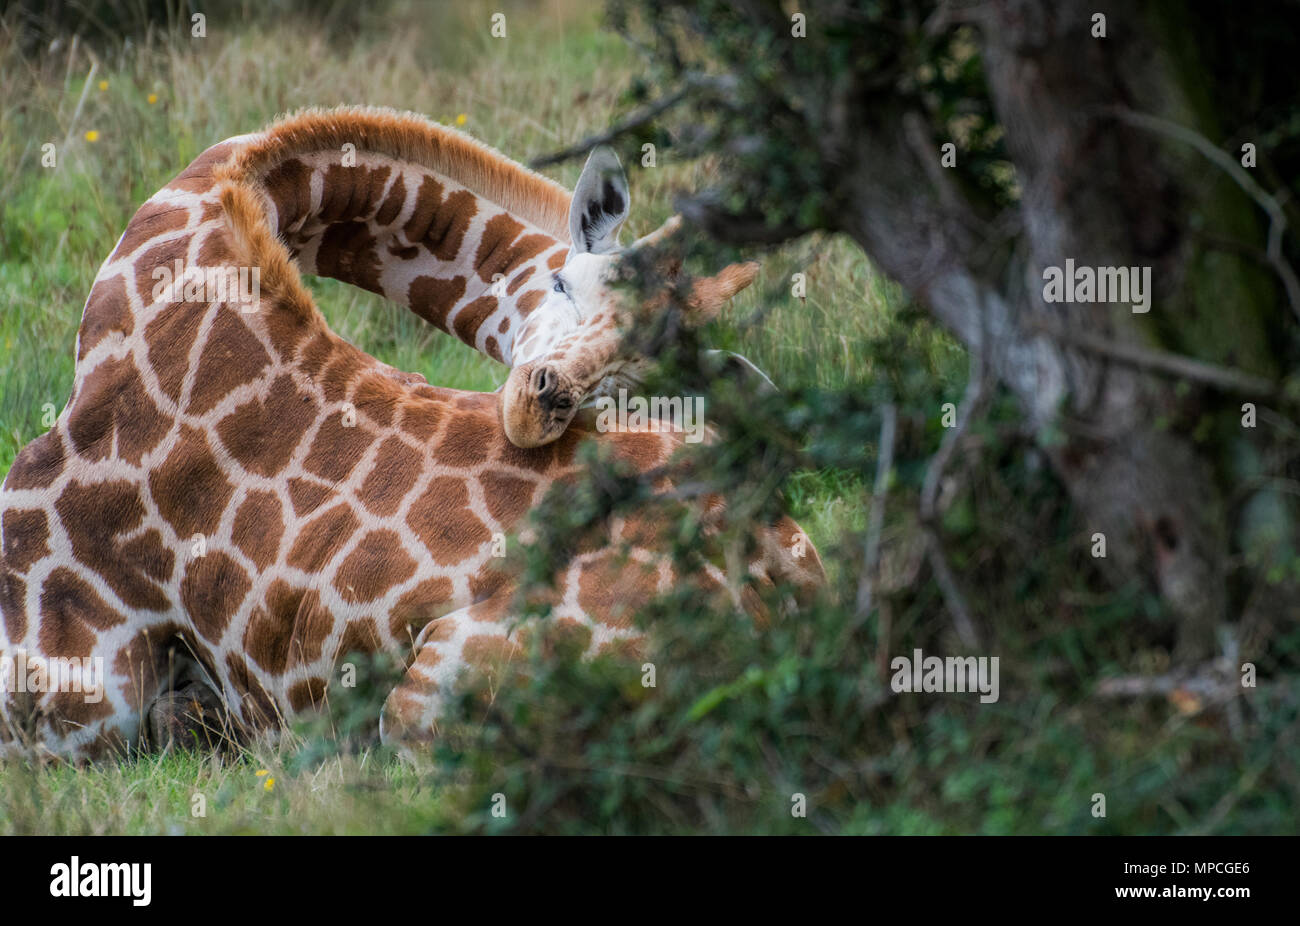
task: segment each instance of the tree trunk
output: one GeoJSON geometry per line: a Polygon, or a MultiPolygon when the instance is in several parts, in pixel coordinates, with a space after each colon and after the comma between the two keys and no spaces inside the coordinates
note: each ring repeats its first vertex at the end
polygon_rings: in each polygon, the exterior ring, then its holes
{"type": "MultiPolygon", "coordinates": [[[[1108,563],[1125,576],[1145,576],[1179,622],[1177,658],[1186,661],[1210,655],[1217,626],[1227,617],[1228,493],[1220,463],[1196,444],[1186,424],[1188,412],[1240,418],[1240,401],[1193,390],[1189,399],[1174,380],[1094,350],[1082,350],[1044,332],[1044,326],[1068,329],[1124,345],[1199,351],[1190,332],[1207,330],[1194,313],[1214,311],[1186,291],[1201,255],[1188,239],[1187,211],[1216,169],[1172,140],[1117,120],[1114,107],[1151,112],[1197,129],[1174,62],[1135,15],[1110,25],[1106,39],[1090,36],[1092,7],[1080,2],[993,0],[976,13],[987,82],[1021,191],[1013,222],[984,223],[947,182],[925,115],[869,94],[848,92],[832,113],[826,160],[847,175],[844,226],[885,273],[899,281],[972,351],[982,351],[987,364],[1018,399],[1083,518],[1082,546],[1097,532],[1106,534],[1108,563]],[[1150,315],[1134,314],[1128,305],[1045,303],[1042,269],[1064,266],[1068,258],[1080,266],[1151,267],[1150,315]]],[[[1258,306],[1261,289],[1239,273],[1229,293],[1233,323],[1247,327],[1270,310],[1258,306]]],[[[1234,358],[1264,376],[1277,376],[1265,353],[1234,358]]],[[[1242,343],[1267,343],[1257,329],[1234,332],[1242,343]]]]}

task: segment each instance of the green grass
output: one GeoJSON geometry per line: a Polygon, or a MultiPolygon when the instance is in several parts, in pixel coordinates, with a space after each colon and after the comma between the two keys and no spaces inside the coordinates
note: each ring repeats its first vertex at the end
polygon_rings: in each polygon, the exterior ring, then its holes
{"type": "MultiPolygon", "coordinates": [[[[105,55],[66,47],[33,60],[20,55],[10,32],[0,30],[0,163],[6,164],[0,195],[0,475],[21,447],[42,433],[44,411],[62,409],[71,387],[76,329],[93,278],[136,208],[207,146],[301,106],[365,103],[415,110],[449,122],[464,113],[466,130],[521,161],[603,129],[620,111],[620,94],[638,70],[639,60],[586,3],[508,8],[509,38],[502,42],[487,35],[492,3],[447,9],[399,3],[383,31],[367,31],[335,43],[310,21],[256,22],[210,15],[207,39],[147,37],[127,51],[105,55]],[[42,145],[56,144],[57,166],[41,166],[42,145]]],[[[418,771],[387,756],[364,754],[295,766],[296,747],[262,745],[233,762],[179,753],[88,770],[0,768],[0,833],[420,832],[431,827],[436,807],[418,771]],[[196,793],[207,800],[207,817],[190,814],[196,793]],[[269,792],[255,772],[265,767],[276,780],[269,792]]],[[[890,326],[899,298],[850,243],[820,235],[765,256],[761,279],[725,313],[717,345],[744,352],[780,384],[837,387],[866,381],[870,373],[867,344],[890,326]],[[807,274],[805,298],[789,294],[794,272],[807,274]]],[[[450,387],[490,391],[503,382],[506,371],[401,309],[366,293],[329,281],[308,281],[334,330],[384,361],[450,387]]],[[[865,489],[858,477],[838,472],[799,473],[788,488],[796,514],[819,547],[865,524],[865,489]]],[[[678,164],[666,149],[653,169],[628,164],[633,203],[625,239],[647,233],[669,216],[672,194],[707,180],[708,163],[678,164]]],[[[940,363],[957,358],[949,342],[924,331],[927,348],[940,363]]],[[[571,187],[582,165],[578,160],[549,172],[571,187]]]]}

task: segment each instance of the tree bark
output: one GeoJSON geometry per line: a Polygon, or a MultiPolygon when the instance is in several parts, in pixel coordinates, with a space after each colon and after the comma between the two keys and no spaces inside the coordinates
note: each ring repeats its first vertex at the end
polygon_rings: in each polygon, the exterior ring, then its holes
{"type": "Polygon", "coordinates": [[[846,174],[844,226],[884,272],[899,281],[972,351],[978,351],[1022,405],[1030,425],[1046,438],[1050,428],[1064,435],[1042,443],[1083,518],[1085,545],[1094,532],[1105,533],[1111,566],[1123,574],[1145,576],[1179,622],[1177,657],[1184,661],[1209,656],[1216,628],[1227,616],[1225,565],[1228,559],[1227,503],[1213,464],[1187,435],[1163,425],[1185,402],[1170,379],[1058,341],[1042,331],[1044,321],[1130,344],[1151,344],[1153,325],[1124,305],[1045,303],[1042,293],[1044,267],[1075,265],[1152,267],[1152,314],[1170,311],[1187,276],[1183,189],[1169,172],[1160,137],[1115,120],[1114,106],[1188,115],[1178,84],[1159,46],[1130,22],[1104,39],[1090,36],[1092,7],[1080,2],[1047,3],[995,0],[982,6],[977,20],[988,87],[1021,186],[1018,210],[999,225],[982,222],[946,184],[923,114],[901,105],[882,113],[879,99],[846,93],[832,113],[827,160],[846,174]]]}

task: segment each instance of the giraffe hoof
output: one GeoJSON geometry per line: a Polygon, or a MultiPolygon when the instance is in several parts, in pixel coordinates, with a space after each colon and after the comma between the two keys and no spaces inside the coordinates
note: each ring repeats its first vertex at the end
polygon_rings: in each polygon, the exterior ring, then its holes
{"type": "Polygon", "coordinates": [[[229,738],[222,721],[223,711],[220,699],[208,686],[197,682],[193,682],[180,689],[164,692],[151,705],[148,712],[148,738],[153,751],[161,751],[173,745],[179,748],[213,750],[229,738]]]}

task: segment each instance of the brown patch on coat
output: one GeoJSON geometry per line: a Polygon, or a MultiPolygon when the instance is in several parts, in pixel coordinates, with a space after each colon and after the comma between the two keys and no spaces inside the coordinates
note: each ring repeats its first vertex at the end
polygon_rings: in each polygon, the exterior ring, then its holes
{"type": "Polygon", "coordinates": [[[520,235],[526,227],[506,213],[501,213],[487,220],[473,264],[483,282],[492,282],[494,274],[500,273],[506,276],[519,266],[554,244],[554,240],[546,235],[536,234],[520,235]]]}
{"type": "Polygon", "coordinates": [[[370,511],[377,515],[388,516],[397,512],[402,500],[413,487],[421,471],[422,456],[395,436],[390,436],[380,445],[373,465],[357,494],[358,499],[370,511]]]}
{"type": "Polygon", "coordinates": [[[201,353],[187,410],[188,415],[203,416],[232,390],[258,378],[271,360],[263,345],[239,317],[238,311],[228,308],[217,310],[201,353]]]}
{"type": "Polygon", "coordinates": [[[210,534],[216,531],[225,508],[234,492],[234,488],[212,451],[204,431],[182,425],[175,445],[164,461],[149,474],[149,489],[160,514],[184,540],[196,533],[210,534]]]}
{"type": "Polygon", "coordinates": [[[581,608],[594,619],[608,626],[621,629],[630,628],[637,607],[653,598],[658,592],[658,570],[636,561],[615,562],[608,557],[583,563],[579,571],[578,603],[581,608]]]}
{"type": "Polygon", "coordinates": [[[35,439],[18,453],[3,484],[13,490],[49,488],[63,471],[65,460],[65,453],[61,434],[56,430],[51,430],[35,439]]]}
{"type": "Polygon", "coordinates": [[[490,539],[491,535],[488,529],[470,509],[468,492],[464,480],[457,477],[437,477],[432,480],[424,492],[411,507],[405,520],[429,551],[435,562],[441,565],[454,565],[476,552],[477,548],[490,539]]]}
{"type": "MultiPolygon", "coordinates": [[[[366,375],[360,381],[354,393],[354,405],[357,411],[365,415],[381,427],[387,428],[392,425],[402,391],[394,388],[394,381],[388,377],[377,375],[366,375]]],[[[419,374],[403,374],[418,378],[419,374]]]]}
{"type": "Polygon", "coordinates": [[[371,167],[361,164],[350,166],[331,164],[324,170],[322,198],[318,213],[320,220],[332,224],[367,218],[374,214],[383,195],[391,171],[390,167],[382,165],[371,167]]]}
{"type": "Polygon", "coordinates": [[[489,471],[480,474],[478,478],[482,484],[489,514],[501,525],[507,528],[516,523],[531,506],[537,482],[530,479],[518,477],[503,472],[489,471]]]}
{"type": "Polygon", "coordinates": [[[47,514],[41,509],[10,509],[4,511],[0,526],[0,532],[3,536],[2,556],[6,566],[19,573],[26,573],[29,566],[51,553],[47,542],[50,535],[47,514]]]}
{"type": "Polygon", "coordinates": [[[400,426],[402,430],[416,439],[423,442],[430,440],[435,433],[443,417],[443,407],[439,402],[424,400],[413,400],[403,405],[400,426]]]}
{"type": "Polygon", "coordinates": [[[389,613],[389,630],[396,639],[413,639],[428,623],[446,613],[453,591],[453,585],[450,579],[443,577],[436,577],[424,580],[402,595],[389,613]]]}
{"type": "Polygon", "coordinates": [[[290,687],[287,695],[291,708],[295,711],[305,711],[310,708],[314,709],[324,705],[327,685],[324,679],[317,677],[313,677],[296,683],[290,687]]]}
{"type": "Polygon", "coordinates": [[[384,529],[372,531],[364,536],[339,566],[333,584],[345,602],[352,604],[371,602],[383,596],[388,590],[410,578],[416,572],[417,564],[404,550],[400,536],[396,532],[384,529]]]}
{"type": "Polygon", "coordinates": [[[278,717],[274,702],[260,682],[253,674],[242,656],[232,651],[226,655],[227,676],[236,692],[242,696],[240,713],[244,723],[256,729],[271,725],[278,717]]]}
{"type": "Polygon", "coordinates": [[[296,159],[287,159],[267,172],[263,180],[263,185],[276,207],[277,232],[284,233],[300,219],[306,216],[311,206],[311,192],[310,183],[312,171],[303,161],[296,159]]]}
{"type": "Polygon", "coordinates": [[[466,414],[451,418],[435,451],[434,458],[439,464],[455,468],[471,467],[486,460],[499,428],[492,419],[482,415],[466,414]]]}
{"type": "Polygon", "coordinates": [[[331,361],[324,373],[317,381],[322,386],[325,399],[330,402],[338,402],[347,399],[350,388],[356,380],[358,373],[371,362],[369,358],[354,347],[341,341],[336,341],[331,361]]]}
{"type": "Polygon", "coordinates": [[[328,226],[321,236],[315,259],[317,274],[352,284],[378,294],[384,294],[381,282],[382,262],[377,249],[377,239],[364,222],[343,222],[328,226]]]}
{"type": "Polygon", "coordinates": [[[160,442],[169,429],[169,422],[148,395],[141,377],[130,357],[105,359],[83,380],[68,420],[68,433],[77,452],[91,460],[105,460],[115,449],[119,458],[138,466],[143,456],[160,442]]]}
{"type": "Polygon", "coordinates": [[[127,541],[121,546],[119,554],[124,564],[161,583],[171,580],[175,565],[175,553],[164,544],[161,532],[154,527],[127,541]]]}
{"type": "Polygon", "coordinates": [[[456,276],[449,279],[442,279],[429,276],[420,276],[411,281],[407,295],[407,303],[416,314],[443,330],[448,331],[446,316],[465,293],[467,279],[462,276],[456,276]]]}
{"type": "Polygon", "coordinates": [[[217,432],[226,448],[245,469],[263,476],[274,476],[282,470],[318,412],[316,401],[310,394],[299,391],[289,374],[283,374],[272,383],[266,398],[256,397],[238,407],[218,423],[217,432]]]}
{"type": "Polygon", "coordinates": [[[382,647],[382,640],[377,626],[372,616],[348,621],[336,652],[336,658],[345,657],[352,653],[374,653],[382,647]]]}
{"type": "Polygon", "coordinates": [[[162,310],[158,316],[145,327],[145,340],[148,345],[148,360],[163,391],[173,401],[179,401],[184,379],[189,367],[189,354],[206,313],[206,307],[185,303],[175,303],[162,310]]]}
{"type": "Polygon", "coordinates": [[[89,584],[70,569],[60,566],[53,570],[43,582],[40,598],[40,620],[38,634],[41,650],[49,657],[83,657],[91,655],[99,631],[124,624],[125,618],[108,604],[89,584]]]}
{"type": "Polygon", "coordinates": [[[137,211],[129,222],[123,235],[109,260],[115,261],[130,255],[146,242],[169,232],[184,228],[188,223],[190,215],[189,209],[169,202],[146,202],[137,211]]]}
{"type": "Polygon", "coordinates": [[[496,672],[515,660],[524,656],[522,648],[505,636],[497,635],[479,634],[468,638],[462,646],[462,658],[469,665],[495,676],[496,672]]]}
{"type": "Polygon", "coordinates": [[[66,689],[50,695],[47,704],[50,726],[56,736],[64,736],[85,728],[112,715],[114,710],[111,702],[105,697],[97,701],[88,700],[85,693],[66,689]]]}
{"type": "Polygon", "coordinates": [[[339,411],[331,414],[322,422],[312,443],[310,451],[303,462],[303,468],[327,481],[336,483],[344,481],[355,468],[376,438],[375,432],[355,421],[351,426],[344,426],[344,412],[339,411]]]}
{"type": "Polygon", "coordinates": [[[217,643],[252,587],[252,582],[241,565],[222,551],[209,551],[204,556],[191,559],[180,587],[180,599],[194,626],[204,638],[217,643]]]}
{"type": "Polygon", "coordinates": [[[232,527],[232,542],[260,569],[265,569],[275,562],[284,528],[282,505],[277,495],[271,492],[254,490],[247,493],[236,514],[232,527]]]}
{"type": "Polygon", "coordinates": [[[234,143],[222,142],[207,149],[170,183],[167,188],[197,193],[207,192],[211,188],[214,178],[214,170],[229,159],[236,149],[234,143]]]}
{"type": "Polygon", "coordinates": [[[302,528],[288,554],[287,564],[311,573],[319,572],[348,540],[360,525],[360,521],[346,503],[340,503],[320,514],[302,528]]]}
{"type": "Polygon", "coordinates": [[[295,477],[289,480],[289,491],[290,499],[295,515],[301,517],[320,507],[326,503],[334,500],[338,493],[329,486],[306,478],[295,477]]]}
{"type": "Polygon", "coordinates": [[[143,519],[145,511],[137,485],[124,481],[110,481],[84,485],[74,480],[65,487],[55,506],[77,560],[100,574],[108,585],[128,607],[162,611],[169,607],[169,602],[157,585],[143,574],[139,565],[123,557],[119,536],[133,530],[143,519]]]}
{"type": "Polygon", "coordinates": [[[483,296],[465,305],[457,314],[453,323],[454,332],[461,340],[470,345],[474,344],[478,330],[482,324],[495,310],[498,303],[496,298],[492,296],[483,296]]]}
{"type": "Polygon", "coordinates": [[[433,176],[422,176],[413,213],[403,228],[407,240],[413,243],[421,243],[436,257],[444,261],[453,260],[458,254],[471,221],[477,210],[475,195],[465,190],[454,191],[443,197],[443,186],[433,176]]]}
{"type": "Polygon", "coordinates": [[[0,613],[3,617],[5,632],[9,641],[19,641],[25,637],[27,629],[25,602],[27,587],[25,582],[15,573],[4,566],[0,559],[0,613]]]}
{"type": "Polygon", "coordinates": [[[125,337],[134,331],[134,321],[123,275],[117,274],[110,277],[99,279],[93,286],[85,307],[79,333],[78,361],[82,360],[88,352],[110,334],[119,333],[125,337]]]}
{"type": "Polygon", "coordinates": [[[498,445],[495,461],[521,469],[526,469],[545,474],[553,465],[555,458],[555,445],[558,441],[535,448],[520,448],[506,440],[501,440],[498,445]]]}
{"type": "Polygon", "coordinates": [[[243,651],[262,669],[276,675],[295,665],[312,663],[320,657],[324,641],[333,629],[333,618],[323,609],[317,592],[292,586],[283,580],[277,580],[268,588],[262,605],[254,609],[250,617],[243,641],[243,651]]]}
{"type": "Polygon", "coordinates": [[[403,209],[406,199],[405,181],[400,172],[396,177],[385,198],[375,215],[375,222],[380,226],[387,226],[394,222],[403,209]]]}
{"type": "Polygon", "coordinates": [[[176,261],[181,261],[182,271],[188,267],[188,253],[193,233],[163,241],[144,249],[134,261],[136,291],[144,307],[155,305],[154,289],[159,289],[162,296],[172,296],[165,304],[183,304],[179,298],[183,293],[182,280],[175,277],[176,261]],[[171,279],[170,293],[167,289],[168,275],[155,275],[154,270],[165,267],[171,279]]]}
{"type": "Polygon", "coordinates": [[[532,291],[520,297],[516,303],[518,314],[525,317],[531,313],[544,299],[545,293],[541,291],[532,291]]]}

